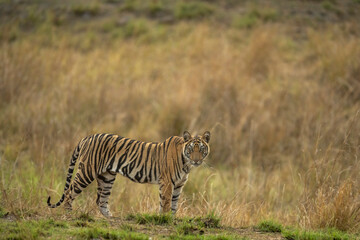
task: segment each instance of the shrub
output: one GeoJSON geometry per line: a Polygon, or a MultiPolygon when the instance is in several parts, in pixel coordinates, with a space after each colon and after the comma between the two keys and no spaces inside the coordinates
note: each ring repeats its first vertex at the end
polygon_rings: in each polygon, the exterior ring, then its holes
{"type": "Polygon", "coordinates": [[[248,12],[244,15],[242,16],[238,16],[234,17],[232,24],[234,27],[241,28],[247,28],[249,29],[255,26],[261,22],[272,22],[277,20],[279,16],[278,12],[276,9],[270,8],[265,8],[260,10],[258,9],[254,9],[248,12]]]}
{"type": "Polygon", "coordinates": [[[282,232],[283,226],[275,221],[271,220],[264,220],[266,221],[262,221],[256,226],[256,230],[257,229],[262,232],[282,232]]]}
{"type": "Polygon", "coordinates": [[[75,16],[81,16],[88,15],[95,16],[99,14],[101,10],[99,5],[94,3],[95,4],[87,5],[76,5],[72,6],[71,10],[75,16]]]}
{"type": "Polygon", "coordinates": [[[212,5],[206,3],[198,2],[181,2],[176,6],[175,10],[175,14],[176,18],[181,19],[194,19],[203,18],[209,16],[214,13],[215,9],[212,5]]]}

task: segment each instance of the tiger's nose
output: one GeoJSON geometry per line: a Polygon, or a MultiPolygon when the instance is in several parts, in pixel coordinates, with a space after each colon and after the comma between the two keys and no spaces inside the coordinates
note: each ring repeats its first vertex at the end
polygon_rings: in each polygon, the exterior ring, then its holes
{"type": "Polygon", "coordinates": [[[195,166],[199,166],[202,162],[201,160],[194,160],[193,162],[192,160],[192,164],[195,166]]]}

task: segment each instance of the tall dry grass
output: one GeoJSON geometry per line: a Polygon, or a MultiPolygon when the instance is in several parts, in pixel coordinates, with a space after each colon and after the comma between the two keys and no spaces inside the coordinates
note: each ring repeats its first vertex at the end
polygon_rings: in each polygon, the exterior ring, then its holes
{"type": "MultiPolygon", "coordinates": [[[[9,44],[1,44],[0,67],[0,106],[1,206],[19,217],[46,216],[64,213],[61,208],[53,210],[48,209],[45,200],[49,193],[54,199],[61,196],[70,154],[79,139],[94,132],[109,132],[146,141],[161,141],[171,135],[179,135],[186,129],[192,132],[212,131],[211,154],[206,165],[192,171],[181,200],[178,216],[202,214],[213,211],[221,216],[223,224],[234,226],[248,226],[264,218],[275,218],[287,224],[299,224],[303,227],[334,227],[350,231],[359,231],[359,153],[360,137],[358,72],[360,39],[334,28],[320,31],[309,31],[305,40],[297,40],[288,35],[282,26],[260,26],[253,31],[225,29],[214,29],[210,25],[182,23],[172,27],[172,35],[160,41],[115,40],[109,47],[104,44],[94,45],[87,51],[76,51],[68,37],[56,36],[51,45],[44,47],[41,40],[43,36],[31,37],[9,44]]],[[[136,211],[147,212],[158,211],[157,190],[155,186],[135,184],[119,176],[115,184],[110,201],[113,212],[119,216],[136,211]]],[[[95,204],[95,186],[90,186],[75,203],[75,212],[90,212],[98,215],[95,204]]]]}

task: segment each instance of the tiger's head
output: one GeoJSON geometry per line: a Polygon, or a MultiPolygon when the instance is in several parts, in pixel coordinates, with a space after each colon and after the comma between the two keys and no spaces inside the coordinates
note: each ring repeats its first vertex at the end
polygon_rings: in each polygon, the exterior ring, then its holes
{"type": "Polygon", "coordinates": [[[210,148],[208,144],[210,140],[210,132],[206,131],[202,136],[198,135],[194,137],[187,131],[186,130],[183,134],[184,141],[185,141],[183,149],[183,155],[188,162],[194,166],[199,166],[204,160],[208,155],[210,151],[210,148]]]}

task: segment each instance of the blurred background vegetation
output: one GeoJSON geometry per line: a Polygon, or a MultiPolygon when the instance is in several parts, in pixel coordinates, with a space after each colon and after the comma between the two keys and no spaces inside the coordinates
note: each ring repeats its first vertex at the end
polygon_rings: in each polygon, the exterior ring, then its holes
{"type": "MultiPolygon", "coordinates": [[[[162,141],[172,135],[181,135],[184,130],[200,133],[206,130],[212,131],[211,154],[206,165],[193,170],[181,200],[179,216],[204,214],[214,212],[222,217],[223,224],[240,227],[251,225],[265,218],[272,218],[286,224],[291,224],[306,228],[321,228],[332,227],[347,231],[360,233],[360,162],[360,1],[356,0],[241,0],[209,0],[205,1],[167,0],[122,0],[90,1],[0,0],[0,140],[1,214],[8,212],[19,218],[44,217],[63,214],[63,208],[51,210],[46,207],[46,199],[49,194],[55,199],[61,197],[71,152],[81,138],[93,133],[105,132],[146,141],[162,141]]],[[[158,208],[158,190],[156,186],[136,184],[118,176],[110,201],[113,212],[118,216],[134,212],[155,212],[158,208]]],[[[90,186],[75,203],[75,212],[88,212],[94,215],[99,214],[95,202],[95,186],[90,186]]]]}

